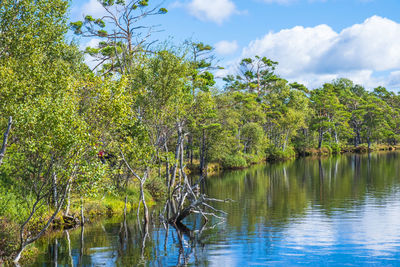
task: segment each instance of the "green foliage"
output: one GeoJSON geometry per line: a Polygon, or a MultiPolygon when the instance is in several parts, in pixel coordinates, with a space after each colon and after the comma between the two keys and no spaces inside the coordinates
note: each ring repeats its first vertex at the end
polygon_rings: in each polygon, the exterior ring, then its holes
{"type": "Polygon", "coordinates": [[[295,150],[291,147],[287,147],[287,149],[283,151],[271,145],[266,148],[266,158],[269,160],[273,161],[286,160],[294,158],[296,155],[296,154],[295,150]]]}
{"type": "Polygon", "coordinates": [[[78,35],[82,33],[82,29],[83,23],[82,21],[77,21],[75,22],[71,22],[70,25],[71,29],[75,32],[74,33],[78,35]]]}
{"type": "Polygon", "coordinates": [[[7,229],[6,231],[2,231],[0,230],[0,259],[7,259],[11,255],[14,253],[18,246],[18,225],[6,217],[2,217],[0,214],[0,229],[7,229]]]}
{"type": "Polygon", "coordinates": [[[371,148],[380,149],[375,143],[397,144],[400,140],[400,97],[382,87],[377,87],[371,93],[347,79],[337,79],[312,91],[297,82],[289,83],[274,72],[278,62],[259,56],[245,58],[240,62],[238,74],[225,76],[225,91],[221,92],[215,86],[213,48],[201,42],[187,42],[183,52],[175,48],[164,48],[148,53],[144,50],[145,43],[122,34],[130,22],[136,22],[145,16],[168,13],[165,8],[150,9],[148,1],[102,0],[103,7],[117,6],[115,16],[101,19],[87,15],[83,21],[72,22],[69,27],[77,34],[85,34],[102,38],[98,46],[86,49],[86,53],[102,61],[102,71],[96,74],[90,72],[76,46],[65,42],[67,1],[22,0],[13,5],[10,1],[0,2],[0,130],[6,129],[8,116],[12,116],[14,120],[6,155],[0,169],[0,216],[19,223],[27,218],[32,204],[38,199],[42,208],[37,210],[28,226],[34,232],[36,223],[42,224],[54,208],[53,189],[64,192],[67,184],[72,183],[71,193],[73,197],[84,195],[88,211],[93,214],[124,209],[124,195],[132,201],[137,201],[139,194],[138,176],[149,175],[144,185],[147,199],[163,200],[166,190],[166,179],[182,158],[182,166],[189,163],[193,166],[199,163],[205,170],[209,162],[221,163],[225,169],[243,168],[266,159],[279,160],[294,158],[297,153],[336,154],[354,144],[354,151],[367,151],[371,148]],[[118,29],[112,27],[114,19],[126,23],[118,29]],[[183,143],[182,154],[177,154],[180,139],[183,143]]]}
{"type": "Polygon", "coordinates": [[[325,145],[322,146],[321,151],[325,153],[325,154],[329,154],[329,155],[333,153],[333,151],[331,147],[331,146],[325,144],[325,145]]]}
{"type": "Polygon", "coordinates": [[[108,35],[107,31],[103,30],[98,30],[97,33],[99,37],[107,37],[108,35]]]}
{"type": "Polygon", "coordinates": [[[245,158],[239,153],[232,155],[225,155],[222,159],[222,164],[225,169],[237,169],[244,168],[248,166],[248,164],[245,158]]]}
{"type": "MultiPolygon", "coordinates": [[[[85,21],[90,22],[94,22],[95,20],[92,16],[88,15],[85,16],[85,21]]],[[[81,21],[80,25],[81,23],[81,27],[83,23],[81,21]]]]}
{"type": "Polygon", "coordinates": [[[261,150],[260,148],[264,145],[264,131],[261,125],[258,124],[253,122],[249,122],[244,125],[242,129],[242,139],[244,142],[244,149],[245,153],[255,153],[261,150]]]}
{"type": "Polygon", "coordinates": [[[256,155],[254,154],[244,154],[244,158],[245,158],[248,165],[250,165],[260,163],[266,160],[266,156],[265,153],[261,153],[260,151],[260,153],[256,155]]]}
{"type": "Polygon", "coordinates": [[[117,73],[122,74],[132,73],[134,68],[135,56],[142,53],[148,49],[147,39],[150,32],[147,25],[140,25],[141,20],[148,16],[165,14],[169,11],[163,7],[149,8],[149,0],[135,0],[131,1],[117,0],[98,0],[108,14],[101,18],[96,18],[91,15],[86,15],[83,21],[72,22],[69,25],[75,34],[87,37],[97,37],[102,40],[98,47],[89,50],[90,55],[101,63],[95,67],[100,67],[99,73],[105,75],[109,75],[117,73]]]}
{"type": "Polygon", "coordinates": [[[333,143],[330,145],[331,151],[331,153],[334,154],[340,154],[341,150],[341,146],[339,144],[333,143]]]}
{"type": "Polygon", "coordinates": [[[146,189],[155,201],[160,202],[165,198],[167,192],[167,188],[165,184],[165,181],[160,177],[153,177],[146,183],[145,187],[146,189]]]}

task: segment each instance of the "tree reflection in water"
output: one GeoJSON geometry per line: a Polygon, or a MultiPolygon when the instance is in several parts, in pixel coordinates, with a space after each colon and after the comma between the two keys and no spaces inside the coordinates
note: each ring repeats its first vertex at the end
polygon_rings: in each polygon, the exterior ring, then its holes
{"type": "MultiPolygon", "coordinates": [[[[202,191],[213,197],[236,199],[234,203],[217,203],[216,208],[225,210],[228,214],[225,221],[216,225],[219,221],[214,219],[205,224],[201,215],[197,214],[190,215],[182,223],[172,224],[161,222],[153,215],[148,224],[138,221],[135,215],[128,214],[125,218],[114,218],[103,220],[80,229],[71,230],[41,239],[36,245],[39,250],[47,253],[39,257],[36,266],[72,265],[91,266],[95,265],[118,266],[170,266],[191,264],[203,266],[228,257],[235,260],[234,264],[238,265],[250,261],[257,263],[265,263],[267,257],[282,263],[294,257],[293,242],[300,242],[297,249],[308,245],[304,240],[314,244],[325,244],[320,240],[321,234],[329,241],[329,247],[307,247],[314,252],[307,254],[315,257],[314,262],[325,259],[336,251],[343,251],[342,245],[339,241],[354,240],[369,243],[365,238],[371,234],[361,231],[377,228],[366,220],[360,221],[363,215],[384,214],[395,214],[396,208],[400,203],[393,195],[400,191],[400,153],[376,153],[368,155],[352,155],[319,159],[307,158],[299,160],[253,167],[247,170],[227,172],[221,177],[214,177],[204,180],[202,191]],[[291,257],[279,256],[281,252],[290,253],[291,257]],[[350,238],[344,229],[352,229],[350,238]],[[333,228],[337,232],[332,236],[328,235],[333,228]],[[329,249],[329,253],[317,250],[320,248],[329,249]],[[364,228],[358,227],[362,223],[364,228]],[[298,236],[298,240],[292,236],[298,236]]],[[[400,239],[400,230],[396,232],[396,220],[390,217],[379,222],[391,230],[387,243],[380,244],[381,237],[375,247],[396,247],[399,243],[393,243],[396,237],[400,239]]],[[[346,251],[351,249],[360,255],[358,261],[368,260],[370,251],[363,251],[363,243],[347,244],[346,251]]],[[[331,256],[330,260],[341,265],[340,258],[331,256]]],[[[392,259],[399,259],[400,256],[389,251],[392,259]]],[[[389,264],[397,265],[398,261],[389,264]]]]}

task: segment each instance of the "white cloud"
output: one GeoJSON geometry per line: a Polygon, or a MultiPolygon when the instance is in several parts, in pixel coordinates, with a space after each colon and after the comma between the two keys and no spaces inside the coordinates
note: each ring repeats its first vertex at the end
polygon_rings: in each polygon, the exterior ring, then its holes
{"type": "Polygon", "coordinates": [[[222,24],[226,20],[232,15],[236,13],[241,13],[237,9],[234,3],[230,0],[193,0],[186,5],[187,8],[190,14],[201,20],[206,21],[210,21],[214,22],[218,24],[222,24]]]}
{"type": "Polygon", "coordinates": [[[214,45],[215,49],[215,50],[218,54],[225,55],[231,54],[237,51],[238,47],[237,41],[230,41],[232,42],[226,41],[225,40],[219,42],[214,45]]]}
{"type": "Polygon", "coordinates": [[[82,9],[82,13],[85,15],[90,15],[97,18],[100,17],[101,17],[107,14],[105,10],[102,5],[97,1],[99,0],[88,0],[90,1],[83,5],[82,9]]]}
{"type": "Polygon", "coordinates": [[[81,50],[85,50],[87,46],[88,47],[91,47],[96,48],[98,45],[102,40],[99,38],[91,38],[91,39],[84,43],[80,45],[81,50]]]}
{"type": "Polygon", "coordinates": [[[273,4],[274,3],[286,5],[291,4],[298,1],[299,0],[264,0],[262,1],[269,4],[273,4]]]}
{"type": "Polygon", "coordinates": [[[278,73],[286,79],[302,82],[313,88],[319,86],[324,82],[330,82],[333,78],[346,77],[369,88],[379,85],[391,87],[400,85],[400,24],[388,19],[377,16],[373,16],[362,23],[353,25],[338,33],[327,25],[319,25],[314,27],[306,28],[299,26],[289,29],[285,29],[276,33],[270,32],[260,39],[251,42],[242,50],[242,58],[256,55],[265,56],[279,62],[278,73]]]}

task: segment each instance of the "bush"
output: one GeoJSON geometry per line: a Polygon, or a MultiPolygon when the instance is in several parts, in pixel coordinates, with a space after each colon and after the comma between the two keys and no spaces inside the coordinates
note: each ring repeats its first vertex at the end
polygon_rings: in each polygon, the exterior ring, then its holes
{"type": "Polygon", "coordinates": [[[256,154],[245,154],[244,157],[248,165],[255,164],[259,163],[265,160],[265,155],[260,154],[254,155],[256,154]]]}
{"type": "Polygon", "coordinates": [[[165,197],[167,190],[167,188],[164,181],[160,177],[156,177],[148,180],[145,185],[146,190],[149,192],[153,199],[157,202],[161,200],[165,197]]]}
{"type": "Polygon", "coordinates": [[[333,154],[340,154],[341,150],[341,146],[338,144],[334,143],[330,145],[332,155],[333,154]]]}
{"type": "Polygon", "coordinates": [[[296,152],[294,151],[293,147],[287,147],[284,151],[279,149],[274,146],[271,146],[266,149],[267,159],[268,160],[273,161],[280,160],[284,160],[293,158],[296,156],[296,152]]]}
{"type": "Polygon", "coordinates": [[[368,144],[363,143],[363,144],[358,145],[360,146],[355,147],[353,152],[358,153],[364,153],[368,152],[368,144]]]}
{"type": "Polygon", "coordinates": [[[324,154],[332,154],[332,150],[331,146],[327,145],[323,145],[321,149],[321,153],[324,154]]]}
{"type": "MultiPolygon", "coordinates": [[[[3,217],[0,217],[0,259],[7,259],[15,252],[18,246],[18,227],[19,226],[14,223],[3,217]]],[[[1,260],[0,261],[0,266],[1,264],[1,260]]]]}
{"type": "Polygon", "coordinates": [[[239,153],[232,155],[226,155],[222,160],[222,164],[225,169],[237,169],[244,168],[248,166],[246,159],[239,153]]]}

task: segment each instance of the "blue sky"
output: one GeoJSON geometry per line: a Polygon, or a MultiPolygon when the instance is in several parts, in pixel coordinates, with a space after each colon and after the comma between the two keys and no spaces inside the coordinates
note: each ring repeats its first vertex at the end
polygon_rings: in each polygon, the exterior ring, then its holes
{"type": "MultiPolygon", "coordinates": [[[[189,39],[213,45],[216,49],[216,55],[225,69],[216,75],[223,76],[229,73],[235,73],[237,62],[243,57],[258,55],[268,57],[280,63],[277,72],[284,78],[306,84],[309,88],[315,88],[338,77],[346,77],[370,89],[380,85],[399,92],[400,83],[400,0],[197,0],[165,0],[163,6],[170,10],[167,14],[144,19],[142,24],[153,25],[159,24],[162,31],[154,34],[153,38],[164,40],[171,36],[176,43],[189,39]]],[[[101,7],[96,0],[88,0],[82,1],[72,0],[71,13],[71,20],[81,19],[84,14],[102,15],[101,7]]],[[[80,45],[95,44],[96,40],[82,39],[80,45]]],[[[150,0],[150,4],[160,2],[156,0],[150,0]]]]}

